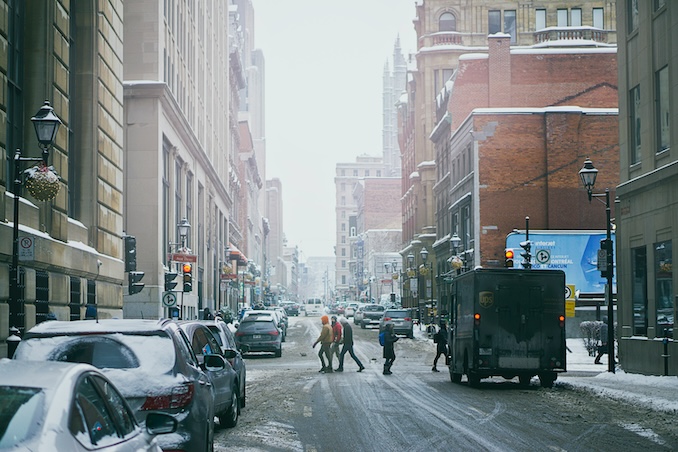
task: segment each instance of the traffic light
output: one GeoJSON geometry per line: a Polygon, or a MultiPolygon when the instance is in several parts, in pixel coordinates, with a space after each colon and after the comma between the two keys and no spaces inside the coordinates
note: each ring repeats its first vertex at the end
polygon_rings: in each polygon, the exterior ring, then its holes
{"type": "Polygon", "coordinates": [[[178,282],[174,281],[177,277],[179,273],[173,272],[167,272],[164,274],[165,282],[165,291],[171,291],[177,286],[178,282]]]}
{"type": "Polygon", "coordinates": [[[133,236],[124,236],[125,260],[125,272],[131,272],[136,271],[136,238],[133,236]]]}
{"type": "Polygon", "coordinates": [[[600,249],[598,253],[597,269],[601,272],[601,277],[606,278],[613,275],[613,248],[611,239],[604,239],[600,241],[600,249]]]}
{"type": "Polygon", "coordinates": [[[531,269],[532,264],[531,263],[531,241],[527,240],[526,241],[520,242],[520,246],[524,251],[520,254],[523,258],[522,266],[526,269],[531,269]]]}
{"type": "Polygon", "coordinates": [[[145,274],[144,272],[134,271],[130,271],[128,274],[128,280],[129,288],[128,286],[129,295],[133,295],[140,292],[146,284],[140,282],[143,278],[145,274]]]}
{"type": "Polygon", "coordinates": [[[508,247],[505,251],[505,267],[511,268],[514,267],[514,260],[513,262],[514,257],[514,253],[513,249],[508,249],[508,247]]]}
{"type": "Polygon", "coordinates": [[[182,266],[183,274],[183,292],[192,292],[192,264],[188,263],[184,263],[182,266]]]}

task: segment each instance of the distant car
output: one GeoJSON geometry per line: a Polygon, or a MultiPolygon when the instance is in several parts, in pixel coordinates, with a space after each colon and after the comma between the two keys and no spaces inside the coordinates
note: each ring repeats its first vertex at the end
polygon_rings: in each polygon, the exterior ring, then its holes
{"type": "Polygon", "coordinates": [[[349,317],[353,317],[356,309],[358,308],[359,304],[360,303],[354,302],[349,302],[345,309],[345,314],[344,314],[347,318],[349,317]]]}
{"type": "Polygon", "coordinates": [[[27,361],[60,361],[86,363],[99,368],[117,387],[133,411],[137,421],[143,426],[150,412],[161,412],[175,416],[178,422],[176,432],[158,437],[159,444],[165,450],[209,450],[213,449],[214,425],[214,390],[206,373],[213,369],[225,366],[224,358],[217,355],[205,355],[202,369],[186,336],[176,322],[169,320],[104,319],[106,320],[60,321],[42,322],[25,333],[14,355],[14,360],[27,361]]]}
{"type": "Polygon", "coordinates": [[[362,317],[360,321],[361,328],[374,325],[378,326],[383,315],[385,311],[385,306],[378,304],[369,304],[360,308],[359,312],[362,312],[362,317]]]}
{"type": "Polygon", "coordinates": [[[230,326],[219,317],[213,320],[198,320],[190,321],[200,323],[208,327],[215,337],[221,348],[225,357],[239,376],[240,392],[240,407],[246,407],[246,365],[241,353],[237,346],[233,331],[230,326]],[[235,352],[231,359],[231,351],[235,352]]]}
{"type": "Polygon", "coordinates": [[[246,317],[239,323],[235,336],[237,345],[241,352],[245,355],[255,352],[263,352],[272,353],[277,357],[282,357],[282,332],[277,323],[273,315],[268,315],[260,314],[246,317]]]}
{"type": "Polygon", "coordinates": [[[221,427],[236,427],[241,407],[240,399],[241,399],[239,376],[227,360],[235,358],[237,352],[233,350],[228,351],[226,355],[208,327],[196,321],[180,322],[180,326],[187,336],[200,365],[205,366],[204,362],[206,357],[210,355],[218,355],[224,357],[225,365],[220,369],[208,369],[207,374],[215,391],[215,412],[221,427]]]}
{"type": "Polygon", "coordinates": [[[100,371],[91,365],[44,361],[21,362],[16,360],[0,359],[0,449],[16,451],[100,451],[104,452],[141,451],[162,452],[154,435],[174,433],[178,423],[172,416],[162,413],[149,413],[143,429],[135,420],[132,410],[116,388],[100,371]]]}
{"type": "Polygon", "coordinates": [[[300,307],[298,303],[293,302],[289,301],[291,302],[282,302],[281,304],[287,313],[288,316],[297,316],[299,315],[300,307]]]}
{"type": "Polygon", "coordinates": [[[413,329],[413,313],[411,309],[386,309],[381,318],[379,324],[379,330],[380,332],[384,330],[386,324],[392,323],[394,326],[394,333],[397,334],[405,335],[409,338],[414,338],[413,329]]]}
{"type": "Polygon", "coordinates": [[[364,314],[363,308],[367,305],[363,303],[356,308],[354,313],[353,316],[353,320],[354,324],[359,325],[361,324],[364,314]]]}
{"type": "Polygon", "coordinates": [[[348,303],[343,302],[339,302],[341,303],[338,303],[336,310],[337,315],[345,315],[345,311],[346,305],[348,303]]]}
{"type": "Polygon", "coordinates": [[[306,316],[321,316],[326,314],[326,309],[322,299],[318,298],[310,298],[306,300],[304,311],[306,316]]]}

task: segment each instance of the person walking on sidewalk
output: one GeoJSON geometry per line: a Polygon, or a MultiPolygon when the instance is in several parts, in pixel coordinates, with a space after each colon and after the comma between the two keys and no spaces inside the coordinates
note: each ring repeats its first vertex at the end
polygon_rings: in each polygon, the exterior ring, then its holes
{"type": "Polygon", "coordinates": [[[341,323],[337,321],[337,316],[333,315],[331,318],[331,322],[333,333],[333,340],[331,348],[331,354],[336,356],[337,360],[341,359],[340,358],[340,346],[342,338],[342,327],[341,323]]]}
{"type": "Polygon", "coordinates": [[[595,364],[602,364],[600,360],[603,355],[604,354],[608,353],[608,320],[607,316],[604,316],[602,325],[600,327],[599,334],[601,345],[598,346],[597,354],[594,361],[595,364]]]}
{"type": "Polygon", "coordinates": [[[322,326],[321,332],[318,338],[313,344],[313,349],[318,343],[322,344],[318,353],[322,366],[319,372],[326,373],[333,373],[332,364],[332,354],[330,349],[333,339],[333,334],[331,326],[329,324],[329,319],[327,315],[323,315],[321,318],[322,326]],[[322,355],[327,356],[328,364],[326,365],[322,355]]]}
{"type": "Polygon", "coordinates": [[[383,358],[385,358],[383,373],[385,375],[392,375],[391,368],[396,358],[394,347],[394,343],[399,339],[394,333],[394,326],[391,322],[385,326],[384,335],[383,358]]]}
{"type": "Polygon", "coordinates": [[[445,320],[441,320],[439,330],[435,333],[433,338],[436,345],[436,356],[433,363],[432,372],[440,372],[437,368],[437,362],[441,355],[444,355],[446,366],[448,363],[448,332],[445,320]]]}
{"type": "Polygon", "coordinates": [[[340,321],[343,328],[343,346],[339,358],[339,367],[335,370],[338,372],[343,372],[343,367],[345,354],[349,353],[350,355],[359,367],[358,372],[362,372],[365,368],[355,354],[353,348],[353,335],[352,328],[347,319],[343,318],[340,321]]]}

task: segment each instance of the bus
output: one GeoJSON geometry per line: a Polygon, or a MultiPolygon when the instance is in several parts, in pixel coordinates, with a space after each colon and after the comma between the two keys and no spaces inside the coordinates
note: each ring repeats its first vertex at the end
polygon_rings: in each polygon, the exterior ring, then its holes
{"type": "Polygon", "coordinates": [[[305,316],[313,315],[314,316],[324,315],[326,313],[324,304],[321,298],[310,298],[306,300],[305,307],[305,316]]]}

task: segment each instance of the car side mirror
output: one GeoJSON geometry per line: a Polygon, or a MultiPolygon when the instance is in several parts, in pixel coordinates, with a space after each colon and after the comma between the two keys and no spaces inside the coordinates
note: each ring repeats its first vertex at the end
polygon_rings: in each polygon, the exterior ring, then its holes
{"type": "Polygon", "coordinates": [[[211,372],[222,370],[227,366],[225,362],[224,357],[214,354],[204,355],[204,367],[206,371],[213,371],[211,372]]]}
{"type": "Polygon", "coordinates": [[[224,349],[224,357],[227,359],[234,359],[237,355],[237,351],[232,349],[224,349]]]}

